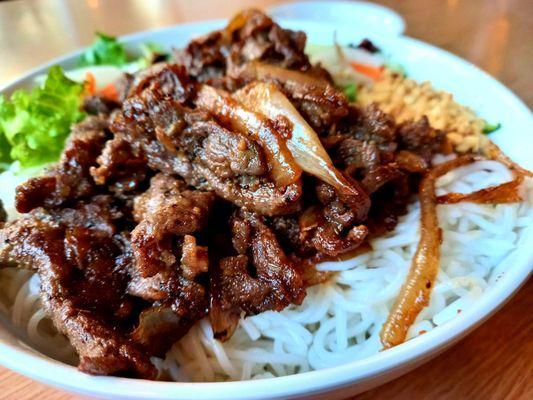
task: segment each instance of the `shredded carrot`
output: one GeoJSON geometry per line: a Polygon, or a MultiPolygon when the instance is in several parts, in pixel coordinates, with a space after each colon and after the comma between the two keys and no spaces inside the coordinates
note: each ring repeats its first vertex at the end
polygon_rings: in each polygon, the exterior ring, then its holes
{"type": "Polygon", "coordinates": [[[110,83],[112,84],[109,84],[99,91],[99,94],[103,95],[104,97],[114,101],[118,101],[119,99],[119,95],[117,90],[114,84],[110,83]]]}
{"type": "Polygon", "coordinates": [[[86,72],[86,77],[85,88],[86,92],[90,95],[92,95],[95,93],[96,87],[96,81],[94,75],[90,72],[86,72]]]}
{"type": "Polygon", "coordinates": [[[383,67],[378,67],[365,64],[358,63],[353,61],[349,62],[354,70],[367,76],[374,80],[379,80],[381,77],[383,73],[383,67]]]}
{"type": "Polygon", "coordinates": [[[91,72],[87,72],[86,75],[85,86],[85,90],[88,95],[92,95],[97,94],[114,101],[118,101],[119,97],[118,92],[114,84],[109,84],[100,90],[96,91],[96,80],[94,76],[91,72]]]}

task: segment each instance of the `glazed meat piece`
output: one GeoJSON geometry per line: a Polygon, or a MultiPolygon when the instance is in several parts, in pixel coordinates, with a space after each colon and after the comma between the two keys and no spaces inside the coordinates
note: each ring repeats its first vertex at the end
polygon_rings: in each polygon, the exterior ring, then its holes
{"type": "Polygon", "coordinates": [[[96,93],[86,96],[83,100],[82,109],[92,115],[109,115],[114,110],[120,107],[122,103],[126,98],[134,79],[133,75],[127,73],[123,73],[122,76],[112,83],[111,90],[104,94],[102,91],[96,91],[96,93]]]}
{"type": "Polygon", "coordinates": [[[262,12],[253,9],[241,12],[232,19],[226,28],[226,32],[231,33],[232,44],[230,51],[231,63],[239,65],[252,61],[263,61],[276,64],[286,68],[306,70],[310,67],[310,63],[304,52],[306,37],[305,32],[288,30],[282,28],[262,12]]]}
{"type": "Polygon", "coordinates": [[[188,235],[198,232],[205,228],[209,217],[209,212],[216,196],[211,192],[203,192],[186,189],[187,185],[182,181],[159,173],[151,181],[150,188],[143,194],[135,198],[134,203],[133,215],[138,224],[132,232],[131,240],[134,257],[136,261],[135,267],[141,277],[150,277],[162,271],[184,269],[182,273],[191,275],[191,278],[207,270],[207,266],[196,262],[193,253],[204,249],[194,249],[195,245],[194,236],[188,239],[188,235]],[[176,238],[185,236],[182,250],[189,248],[189,255],[180,258],[174,251],[176,246],[176,238]]]}
{"type": "Polygon", "coordinates": [[[273,121],[258,111],[252,109],[251,100],[233,98],[228,94],[209,86],[201,85],[194,103],[199,108],[206,110],[223,126],[239,134],[244,138],[249,138],[260,143],[270,170],[269,175],[277,186],[285,187],[297,181],[301,175],[301,170],[289,149],[283,134],[276,130],[273,121]]]}
{"type": "Polygon", "coordinates": [[[114,167],[116,159],[146,160],[147,166],[152,170],[181,176],[190,185],[203,190],[212,190],[225,199],[267,215],[286,214],[296,210],[302,187],[297,183],[284,187],[278,187],[272,180],[265,162],[263,146],[251,137],[239,132],[222,127],[201,109],[192,109],[184,105],[188,100],[192,90],[182,70],[174,66],[165,66],[154,75],[145,77],[133,89],[141,93],[126,99],[122,112],[115,117],[111,129],[115,136],[99,159],[100,164],[93,172],[99,184],[111,183],[124,169],[114,167]],[[129,142],[129,147],[123,157],[113,155],[117,149],[128,147],[129,142]]]}
{"type": "Polygon", "coordinates": [[[195,96],[196,85],[188,76],[183,66],[176,64],[159,63],[139,72],[135,77],[129,89],[127,97],[131,97],[136,95],[140,95],[143,91],[149,91],[156,92],[161,96],[168,98],[182,105],[186,105],[195,96]]]}
{"type": "Polygon", "coordinates": [[[310,69],[311,66],[307,57],[304,52],[306,37],[305,33],[283,29],[266,15],[257,10],[246,10],[234,17],[224,29],[214,32],[190,42],[186,48],[176,52],[174,61],[185,66],[189,74],[200,81],[216,86],[227,87],[232,85],[225,75],[233,75],[227,71],[251,61],[262,61],[293,69],[304,70],[310,69]]]}
{"type": "Polygon", "coordinates": [[[350,112],[339,124],[337,131],[323,139],[325,145],[330,151],[335,164],[344,169],[351,175],[363,181],[372,192],[388,180],[399,177],[401,171],[412,173],[422,173],[429,167],[434,154],[445,151],[446,147],[444,134],[430,127],[425,117],[416,122],[406,122],[398,126],[391,117],[380,110],[374,105],[361,109],[355,106],[350,106],[350,112]]]}
{"type": "Polygon", "coordinates": [[[149,301],[157,302],[154,307],[144,311],[140,317],[140,323],[134,334],[135,338],[142,343],[153,353],[162,354],[198,320],[206,314],[208,306],[206,290],[199,279],[208,272],[208,254],[207,247],[198,245],[196,236],[205,229],[215,198],[214,193],[189,190],[183,181],[163,174],[159,174],[152,178],[149,189],[141,195],[135,198],[133,215],[138,224],[131,233],[131,248],[127,252],[130,258],[129,267],[131,278],[128,287],[128,293],[149,301]]]}
{"type": "Polygon", "coordinates": [[[208,304],[205,286],[200,282],[202,276],[208,269],[207,248],[203,246],[197,246],[195,236],[186,235],[176,239],[176,246],[167,256],[174,264],[147,278],[140,277],[132,247],[125,247],[124,264],[130,275],[127,291],[131,296],[139,297],[153,305],[144,309],[139,316],[139,323],[131,334],[132,338],[137,342],[150,354],[162,357],[168,349],[190,329],[193,324],[206,315],[208,304]]]}
{"type": "Polygon", "coordinates": [[[362,183],[366,190],[371,194],[372,204],[366,224],[374,237],[391,230],[396,226],[399,216],[405,214],[407,210],[407,205],[412,201],[413,197],[418,191],[419,181],[430,165],[421,155],[407,151],[401,150],[395,154],[394,162],[378,166],[374,169],[370,170],[363,178],[362,183]]]}
{"type": "Polygon", "coordinates": [[[345,168],[349,168],[350,173],[361,169],[367,171],[374,169],[381,164],[380,155],[376,142],[371,140],[367,141],[357,139],[350,137],[342,138],[336,150],[336,160],[345,168]]]}
{"type": "Polygon", "coordinates": [[[258,177],[268,174],[268,169],[262,149],[259,144],[245,136],[224,128],[213,121],[202,120],[193,122],[183,133],[178,144],[194,161],[200,163],[210,171],[221,178],[234,178],[240,176],[258,177]]]}
{"type": "Polygon", "coordinates": [[[346,253],[354,250],[364,243],[369,231],[365,225],[369,209],[367,208],[361,213],[360,203],[353,203],[353,199],[349,196],[339,195],[331,185],[310,178],[305,185],[308,190],[303,210],[290,216],[275,217],[268,220],[268,224],[276,234],[287,253],[303,266],[307,265],[305,260],[312,260],[311,264],[328,259],[334,259],[346,253]],[[313,188],[315,193],[312,198],[309,192],[313,188]]]}
{"type": "Polygon", "coordinates": [[[367,143],[374,143],[381,158],[381,163],[386,163],[392,161],[394,152],[398,149],[397,140],[397,127],[392,117],[379,109],[376,105],[373,104],[362,109],[352,105],[349,109],[349,114],[340,122],[336,133],[367,143]]]}
{"type": "Polygon", "coordinates": [[[96,164],[96,160],[103,148],[108,135],[107,131],[108,121],[102,117],[87,117],[85,120],[73,126],[71,134],[60,159],[59,163],[43,176],[31,179],[18,187],[16,193],[16,207],[19,212],[24,213],[39,207],[51,208],[59,206],[68,201],[95,195],[98,191],[90,174],[90,168],[96,164]]]}
{"type": "Polygon", "coordinates": [[[90,95],[83,99],[82,109],[89,114],[94,115],[98,115],[102,114],[107,115],[111,113],[116,108],[120,107],[120,103],[114,99],[109,98],[101,95],[90,95]]]}
{"type": "Polygon", "coordinates": [[[365,174],[362,184],[365,189],[367,193],[372,194],[376,192],[383,186],[389,183],[397,180],[406,176],[394,162],[389,164],[381,165],[375,167],[371,169],[365,174]]]}
{"type": "Polygon", "coordinates": [[[265,165],[263,151],[258,143],[241,134],[223,128],[214,121],[195,123],[183,133],[183,148],[188,148],[187,155],[192,158],[193,178],[189,183],[198,187],[213,190],[221,197],[234,203],[239,206],[248,208],[264,215],[274,215],[287,214],[294,211],[298,206],[298,201],[301,195],[301,187],[298,182],[285,187],[278,187],[272,180],[265,165]],[[221,165],[221,157],[214,145],[227,144],[233,143],[238,145],[233,151],[226,153],[224,163],[221,165]],[[198,146],[191,149],[190,143],[195,141],[198,146]],[[203,137],[204,141],[198,143],[198,139],[203,137]],[[198,178],[202,179],[199,185],[196,182],[198,178]]]}
{"type": "Polygon", "coordinates": [[[367,227],[364,225],[355,226],[349,229],[347,233],[340,232],[335,228],[335,224],[323,219],[317,216],[317,222],[316,226],[311,233],[306,235],[306,240],[310,242],[317,251],[316,256],[316,261],[323,259],[334,258],[353,250],[363,244],[369,232],[367,227]]]}
{"type": "Polygon", "coordinates": [[[280,244],[287,254],[291,254],[303,259],[312,257],[315,253],[315,249],[309,243],[302,241],[300,228],[298,214],[295,214],[287,216],[281,216],[270,218],[269,225],[276,235],[280,244]]]}
{"type": "Polygon", "coordinates": [[[423,116],[419,121],[407,121],[399,125],[397,132],[398,136],[399,148],[404,149],[415,155],[420,157],[429,165],[434,154],[441,152],[446,152],[445,133],[442,131],[434,129],[430,126],[427,117],[423,116]]]}
{"type": "Polygon", "coordinates": [[[392,118],[373,105],[363,108],[351,105],[347,116],[340,121],[335,132],[323,138],[323,143],[331,155],[336,166],[343,169],[348,174],[361,182],[362,186],[371,197],[371,207],[366,224],[374,236],[394,228],[400,215],[404,213],[412,195],[416,193],[419,179],[431,164],[431,159],[435,154],[446,152],[445,134],[430,127],[425,117],[416,122],[409,121],[397,126],[392,118]]]}
{"type": "Polygon", "coordinates": [[[90,173],[94,181],[98,185],[105,185],[110,190],[118,196],[123,197],[138,192],[144,185],[150,172],[147,168],[147,160],[143,152],[136,151],[133,144],[123,134],[116,134],[112,139],[107,141],[101,153],[97,159],[97,165],[90,168],[90,173]]]}
{"type": "Polygon", "coordinates": [[[325,88],[317,87],[311,88],[307,91],[294,91],[288,93],[295,106],[306,119],[316,132],[322,135],[327,134],[347,112],[347,101],[344,94],[331,86],[326,86],[325,88]]]}
{"type": "MultiPolygon", "coordinates": [[[[362,224],[362,216],[354,212],[354,208],[350,206],[349,199],[340,198],[331,186],[320,181],[316,186],[316,192],[319,205],[313,205],[309,207],[299,216],[300,240],[308,246],[314,248],[317,261],[325,257],[336,257],[342,254],[355,249],[363,243],[368,233],[368,229],[362,224]]],[[[366,218],[367,209],[363,217],[366,218]]]]}
{"type": "Polygon", "coordinates": [[[222,31],[215,31],[196,39],[190,42],[185,49],[180,49],[175,52],[173,61],[186,67],[188,73],[199,81],[204,82],[217,87],[226,87],[228,84],[225,78],[226,64],[226,58],[229,51],[226,36],[222,31]]]}
{"type": "Polygon", "coordinates": [[[57,329],[66,335],[80,356],[79,370],[93,374],[127,374],[143,378],[155,378],[156,371],[143,348],[128,335],[128,331],[135,322],[136,301],[126,294],[127,274],[117,262],[121,254],[120,242],[117,238],[115,221],[123,216],[109,196],[98,196],[87,201],[78,203],[72,208],[64,208],[56,212],[47,212],[42,209],[33,211],[29,216],[6,225],[0,232],[0,266],[16,265],[38,271],[41,282],[41,298],[57,329]]]}
{"type": "Polygon", "coordinates": [[[116,93],[116,99],[121,105],[127,97],[132,87],[134,80],[134,75],[127,73],[123,73],[120,78],[119,78],[113,83],[116,93]]]}
{"type": "Polygon", "coordinates": [[[348,101],[342,92],[334,88],[331,77],[328,72],[319,66],[312,66],[304,51],[306,40],[306,33],[283,29],[264,14],[256,10],[247,10],[235,16],[223,30],[213,32],[201,38],[194,40],[185,48],[176,52],[175,62],[184,65],[191,76],[201,82],[231,91],[235,90],[252,81],[261,81],[274,82],[279,85],[314,129],[320,133],[325,132],[342,117],[347,114],[348,101]]]}
{"type": "Polygon", "coordinates": [[[335,160],[346,168],[351,166],[352,170],[362,168],[367,171],[371,170],[381,164],[396,162],[400,168],[412,172],[420,172],[429,166],[433,155],[440,152],[446,152],[446,145],[444,132],[431,128],[425,116],[418,121],[407,121],[397,126],[391,116],[382,111],[373,104],[362,109],[355,106],[350,106],[349,115],[341,121],[335,134],[325,139],[330,148],[334,146],[335,160]]]}
{"type": "Polygon", "coordinates": [[[210,317],[216,337],[225,340],[231,335],[242,312],[249,316],[268,310],[275,310],[280,311],[291,303],[300,304],[305,295],[304,283],[298,270],[282,249],[274,233],[265,223],[261,217],[256,214],[241,210],[235,213],[231,222],[232,235],[234,248],[239,255],[223,258],[218,266],[212,266],[211,275],[211,294],[210,317]]]}

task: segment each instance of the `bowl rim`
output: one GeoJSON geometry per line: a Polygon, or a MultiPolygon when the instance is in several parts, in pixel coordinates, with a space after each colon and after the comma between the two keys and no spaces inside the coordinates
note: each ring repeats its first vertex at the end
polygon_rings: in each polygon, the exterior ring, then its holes
{"type": "MultiPolygon", "coordinates": [[[[33,379],[71,391],[96,396],[117,396],[127,398],[166,399],[184,398],[193,399],[210,399],[215,392],[218,399],[240,399],[281,398],[322,392],[341,387],[397,369],[408,363],[426,358],[459,340],[504,305],[527,280],[532,271],[533,253],[525,246],[520,246],[511,254],[515,257],[521,256],[520,261],[469,308],[450,321],[431,331],[410,340],[396,347],[366,358],[337,366],[287,376],[254,380],[222,382],[164,382],[105,376],[91,376],[80,372],[74,367],[46,357],[29,348],[14,346],[0,338],[0,364],[33,379]]],[[[409,45],[443,56],[460,68],[467,69],[489,80],[508,101],[522,113],[529,113],[533,125],[533,118],[528,107],[510,90],[494,78],[474,65],[444,50],[412,38],[402,36],[394,39],[409,45]]],[[[126,43],[141,39],[145,36],[174,29],[196,28],[207,29],[223,24],[225,20],[207,20],[142,31],[119,37],[126,43]]],[[[80,54],[85,49],[80,49],[52,60],[33,69],[2,87],[0,92],[9,92],[25,81],[41,73],[53,65],[67,62],[80,54]]],[[[279,18],[280,24],[302,24],[301,20],[279,18]]],[[[311,28],[322,24],[305,21],[311,28]]],[[[1,323],[0,329],[10,329],[1,323]]]]}
{"type": "MultiPolygon", "coordinates": [[[[348,25],[352,23],[355,15],[360,14],[371,17],[374,23],[379,24],[378,28],[381,35],[401,35],[405,30],[406,24],[404,19],[399,13],[388,7],[380,4],[361,0],[300,0],[295,2],[276,4],[268,8],[268,13],[276,19],[281,18],[286,18],[290,19],[292,15],[297,15],[298,18],[316,22],[318,13],[322,18],[329,11],[337,10],[337,12],[334,19],[326,18],[325,23],[334,23],[338,25],[348,25]]],[[[320,21],[325,22],[321,17],[320,21]]]]}

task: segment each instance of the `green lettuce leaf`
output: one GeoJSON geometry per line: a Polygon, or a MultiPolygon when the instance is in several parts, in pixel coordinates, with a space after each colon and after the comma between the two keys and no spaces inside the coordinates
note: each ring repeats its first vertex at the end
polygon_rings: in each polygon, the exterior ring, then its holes
{"type": "Polygon", "coordinates": [[[144,43],[140,45],[141,56],[137,58],[133,58],[126,53],[125,48],[115,37],[101,33],[96,32],[96,38],[94,44],[79,58],[79,64],[84,67],[96,65],[111,65],[121,67],[130,72],[133,67],[134,70],[146,68],[151,65],[156,61],[167,61],[170,55],[164,51],[163,47],[156,43],[150,42],[144,43]]]}
{"type": "Polygon", "coordinates": [[[92,46],[81,55],[79,62],[80,66],[103,65],[112,65],[121,66],[127,63],[127,58],[124,46],[120,43],[119,43],[115,37],[98,32],[96,32],[96,39],[92,46]]]}
{"type": "Polygon", "coordinates": [[[63,73],[62,69],[58,66],[54,66],[50,70],[43,86],[34,88],[31,92],[20,90],[14,92],[10,99],[0,96],[0,156],[2,162],[20,161],[21,166],[25,168],[38,165],[57,160],[64,146],[65,140],[69,134],[71,125],[83,119],[85,115],[80,109],[82,99],[83,85],[70,80],[63,73]]]}

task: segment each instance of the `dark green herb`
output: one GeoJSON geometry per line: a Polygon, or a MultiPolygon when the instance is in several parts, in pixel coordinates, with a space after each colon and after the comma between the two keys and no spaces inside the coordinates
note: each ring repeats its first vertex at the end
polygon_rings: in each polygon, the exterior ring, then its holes
{"type": "Polygon", "coordinates": [[[501,128],[501,123],[493,124],[492,124],[485,122],[485,126],[484,126],[482,131],[484,134],[488,134],[493,132],[501,128]]]}
{"type": "Polygon", "coordinates": [[[355,102],[357,97],[357,86],[354,84],[351,84],[344,86],[342,89],[344,93],[350,102],[355,102]]]}

